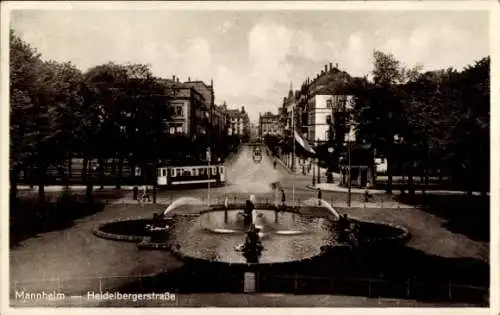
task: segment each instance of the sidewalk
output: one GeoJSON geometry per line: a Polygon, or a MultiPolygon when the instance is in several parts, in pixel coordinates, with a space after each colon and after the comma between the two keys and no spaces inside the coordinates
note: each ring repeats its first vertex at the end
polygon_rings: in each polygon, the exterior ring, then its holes
{"type": "MultiPolygon", "coordinates": [[[[311,185],[307,185],[308,188],[313,189],[325,191],[339,192],[343,192],[348,193],[348,188],[340,186],[338,183],[321,183],[313,186],[311,185]]],[[[468,192],[463,191],[441,190],[426,190],[425,193],[427,195],[464,195],[468,192]]],[[[365,193],[366,189],[371,194],[385,194],[385,190],[367,189],[358,188],[352,187],[351,190],[352,193],[365,193]]],[[[393,195],[399,195],[401,194],[400,190],[393,190],[393,195]]],[[[415,195],[421,195],[424,193],[420,190],[415,190],[415,195]]],[[[482,194],[479,192],[472,192],[472,195],[476,196],[480,196],[482,194]]]]}
{"type": "MultiPolygon", "coordinates": [[[[47,192],[54,191],[61,191],[67,186],[59,185],[51,185],[49,186],[44,186],[45,191],[49,191],[47,192]]],[[[19,191],[38,191],[38,186],[34,185],[32,189],[29,185],[19,185],[17,186],[19,191]]],[[[74,191],[82,191],[86,190],[86,186],[84,185],[70,185],[69,188],[74,191]]],[[[120,190],[133,190],[134,186],[130,186],[125,185],[121,186],[120,190]]],[[[117,186],[111,186],[105,185],[104,187],[103,185],[103,190],[115,190],[117,186]]],[[[101,185],[94,185],[92,190],[100,190],[101,185]]],[[[143,186],[139,185],[135,187],[138,187],[140,190],[143,186]]]]}
{"type": "Polygon", "coordinates": [[[73,297],[67,296],[63,299],[47,300],[30,300],[10,299],[10,306],[13,307],[455,307],[478,307],[473,304],[454,302],[435,302],[421,301],[412,299],[384,298],[371,298],[359,296],[333,295],[318,294],[314,295],[306,295],[259,293],[248,294],[234,293],[197,293],[193,294],[175,294],[175,300],[171,301],[167,300],[149,300],[145,299],[136,301],[130,300],[107,300],[89,299],[82,296],[77,296],[73,297]]]}
{"type": "MultiPolygon", "coordinates": [[[[276,160],[290,173],[292,173],[298,175],[308,176],[312,177],[313,175],[313,171],[315,172],[315,176],[316,176],[318,171],[317,169],[317,165],[313,162],[314,163],[308,162],[306,161],[304,166],[305,168],[305,175],[303,172],[303,166],[299,163],[302,159],[298,157],[295,157],[295,168],[293,172],[290,167],[287,164],[282,158],[278,157],[276,160]]],[[[326,173],[327,169],[322,167],[320,167],[320,177],[322,181],[325,180],[326,182],[326,173]]],[[[335,179],[339,179],[335,176],[341,176],[338,174],[333,174],[334,178],[335,179]]],[[[287,157],[282,157],[285,158],[287,157]]]]}
{"type": "MultiPolygon", "coordinates": [[[[374,200],[370,202],[366,202],[360,198],[352,197],[350,208],[364,208],[377,209],[381,208],[388,209],[412,209],[417,207],[401,203],[391,200],[374,200]]],[[[117,205],[135,205],[139,207],[146,205],[152,205],[154,202],[142,202],[141,204],[136,200],[134,200],[130,197],[126,197],[111,201],[108,204],[117,205]]],[[[339,208],[347,208],[347,198],[341,198],[336,199],[332,198],[325,198],[325,201],[329,203],[332,207],[339,208]]],[[[158,197],[156,201],[156,205],[161,205],[166,207],[171,204],[175,197],[158,197]]],[[[209,204],[214,205],[221,204],[222,201],[213,198],[209,204]]],[[[207,206],[207,200],[202,197],[202,202],[203,206],[207,206]]],[[[296,204],[300,205],[300,199],[296,199],[296,204]]],[[[286,205],[292,206],[293,202],[289,201],[286,205]]],[[[239,202],[243,203],[243,200],[238,199],[239,202]]]]}

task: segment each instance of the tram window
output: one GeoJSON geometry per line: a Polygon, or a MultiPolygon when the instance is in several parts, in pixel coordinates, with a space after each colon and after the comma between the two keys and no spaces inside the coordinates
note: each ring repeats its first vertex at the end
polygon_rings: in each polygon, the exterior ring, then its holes
{"type": "Polygon", "coordinates": [[[167,176],[166,173],[166,169],[162,169],[162,175],[163,177],[167,176]]]}
{"type": "Polygon", "coordinates": [[[225,173],[223,172],[224,168],[222,167],[220,167],[220,174],[221,174],[225,173]]]}
{"type": "Polygon", "coordinates": [[[216,167],[212,167],[212,175],[216,175],[216,167]]]}
{"type": "Polygon", "coordinates": [[[192,176],[197,176],[198,175],[197,172],[198,170],[194,168],[192,170],[192,176]]]}
{"type": "Polygon", "coordinates": [[[206,169],[205,168],[201,168],[200,171],[201,175],[204,176],[206,175],[206,169]]]}

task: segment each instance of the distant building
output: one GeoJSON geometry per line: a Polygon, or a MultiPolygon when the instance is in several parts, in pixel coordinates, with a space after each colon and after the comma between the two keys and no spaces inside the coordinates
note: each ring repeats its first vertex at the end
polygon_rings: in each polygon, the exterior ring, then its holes
{"type": "Polygon", "coordinates": [[[250,126],[250,138],[255,139],[260,137],[260,127],[258,123],[251,123],[250,126]]]}
{"type": "Polygon", "coordinates": [[[173,111],[171,119],[165,123],[166,127],[166,132],[170,134],[183,134],[191,138],[198,134],[203,134],[207,133],[209,124],[209,113],[210,107],[207,106],[207,102],[202,94],[192,86],[187,86],[180,82],[179,79],[174,76],[172,80],[164,79],[158,81],[165,86],[166,94],[171,96],[169,103],[173,111]]]}
{"type": "Polygon", "coordinates": [[[227,107],[226,103],[224,101],[224,104],[220,106],[215,105],[212,114],[212,125],[219,136],[220,135],[225,135],[227,132],[227,130],[229,122],[227,107]]]}
{"type": "Polygon", "coordinates": [[[241,110],[235,109],[230,109],[227,111],[229,120],[228,131],[228,135],[235,135],[243,137],[245,136],[249,136],[250,130],[250,122],[248,114],[245,111],[244,107],[242,107],[241,110]]]}
{"type": "MultiPolygon", "coordinates": [[[[348,131],[343,129],[347,115],[344,115],[352,105],[352,96],[346,95],[346,86],[350,82],[351,78],[347,72],[339,70],[337,65],[330,63],[312,80],[307,78],[299,90],[294,91],[290,89],[287,96],[283,101],[282,109],[280,113],[282,124],[284,120],[284,130],[291,130],[293,118],[295,130],[311,143],[317,146],[323,143],[344,137],[348,131]]],[[[348,138],[354,142],[354,134],[351,127],[351,132],[348,138]]]]}
{"type": "Polygon", "coordinates": [[[278,115],[272,114],[271,112],[267,112],[262,115],[259,116],[259,135],[260,137],[264,137],[270,135],[276,136],[281,134],[281,132],[279,124],[280,116],[278,115]]]}

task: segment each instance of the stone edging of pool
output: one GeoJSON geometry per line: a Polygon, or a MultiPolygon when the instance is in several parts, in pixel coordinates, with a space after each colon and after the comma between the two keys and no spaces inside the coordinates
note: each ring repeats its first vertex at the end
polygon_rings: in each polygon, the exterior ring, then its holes
{"type": "MultiPolygon", "coordinates": [[[[174,257],[184,262],[217,265],[246,267],[259,266],[270,266],[288,264],[296,264],[310,261],[326,253],[328,249],[317,255],[298,260],[282,262],[264,263],[231,263],[227,262],[211,261],[200,258],[192,257],[182,253],[177,246],[173,246],[170,242],[151,242],[151,236],[143,235],[124,235],[106,232],[101,229],[110,224],[122,222],[139,221],[147,221],[152,219],[137,217],[128,217],[103,223],[94,228],[94,234],[99,237],[106,239],[117,241],[134,242],[139,249],[166,250],[170,251],[174,257]]],[[[374,238],[371,244],[375,244],[382,242],[385,244],[404,244],[410,239],[411,235],[407,228],[403,226],[386,222],[379,222],[372,220],[366,220],[357,218],[349,217],[350,220],[361,223],[381,225],[395,229],[402,232],[394,236],[382,238],[374,238]]],[[[242,206],[233,204],[227,207],[219,205],[210,206],[210,209],[205,209],[197,213],[189,214],[175,214],[165,219],[169,220],[179,216],[198,216],[204,213],[227,210],[239,210],[242,206]]],[[[270,210],[277,210],[277,207],[268,203],[255,204],[257,209],[270,210]]],[[[301,214],[297,207],[290,207],[282,211],[300,214],[303,216],[308,216],[317,217],[309,214],[301,214]]],[[[349,247],[349,245],[343,244],[339,244],[334,247],[349,247]]]]}

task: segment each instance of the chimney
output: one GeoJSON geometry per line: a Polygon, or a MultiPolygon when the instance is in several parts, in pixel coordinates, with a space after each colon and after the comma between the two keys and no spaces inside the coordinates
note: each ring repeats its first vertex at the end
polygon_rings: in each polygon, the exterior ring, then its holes
{"type": "Polygon", "coordinates": [[[190,82],[191,81],[189,76],[188,78],[188,82],[190,82]]]}
{"type": "Polygon", "coordinates": [[[325,65],[324,70],[325,73],[328,72],[328,65],[325,65]]]}
{"type": "Polygon", "coordinates": [[[173,82],[174,81],[175,82],[176,81],[175,76],[174,74],[172,77],[173,82]]]}
{"type": "Polygon", "coordinates": [[[180,81],[178,77],[177,79],[177,83],[181,82],[180,81]]]}
{"type": "Polygon", "coordinates": [[[329,64],[330,71],[331,71],[333,66],[331,61],[329,64]]]}

